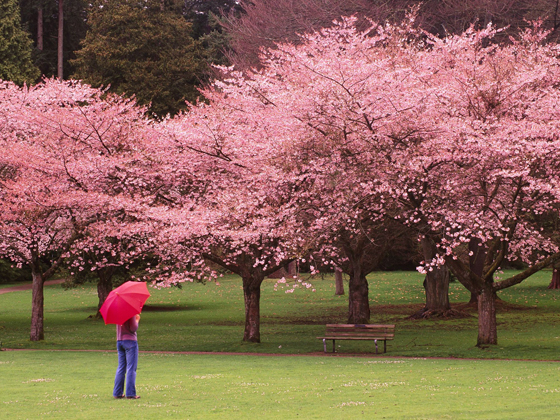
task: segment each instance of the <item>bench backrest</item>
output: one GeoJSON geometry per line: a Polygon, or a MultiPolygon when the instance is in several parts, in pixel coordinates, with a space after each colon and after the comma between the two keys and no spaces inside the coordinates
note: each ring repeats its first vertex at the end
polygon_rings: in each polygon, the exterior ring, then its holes
{"type": "Polygon", "coordinates": [[[326,334],[330,335],[359,337],[368,337],[392,339],[394,337],[395,325],[386,325],[364,324],[326,324],[326,334]]]}

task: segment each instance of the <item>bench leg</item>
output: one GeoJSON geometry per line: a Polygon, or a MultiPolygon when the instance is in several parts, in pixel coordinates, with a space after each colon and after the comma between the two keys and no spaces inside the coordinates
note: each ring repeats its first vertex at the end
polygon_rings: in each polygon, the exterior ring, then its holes
{"type": "Polygon", "coordinates": [[[374,339],[375,347],[375,351],[377,355],[378,353],[378,346],[377,339],[374,339]]]}
{"type": "Polygon", "coordinates": [[[324,353],[327,353],[326,343],[326,339],[323,339],[324,351],[324,353]]]}
{"type": "Polygon", "coordinates": [[[336,351],[335,346],[335,341],[333,338],[333,353],[337,352],[336,351]]]}
{"type": "Polygon", "coordinates": [[[384,340],[384,353],[386,353],[386,340],[384,340]]]}

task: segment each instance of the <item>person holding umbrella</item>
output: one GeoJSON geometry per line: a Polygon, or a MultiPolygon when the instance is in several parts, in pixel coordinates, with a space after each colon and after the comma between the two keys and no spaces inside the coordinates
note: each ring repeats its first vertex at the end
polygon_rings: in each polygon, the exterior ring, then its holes
{"type": "Polygon", "coordinates": [[[137,282],[129,281],[110,292],[100,310],[106,324],[116,324],[118,363],[113,392],[113,398],[120,399],[125,397],[129,399],[136,399],[140,398],[136,393],[135,383],[138,360],[138,348],[137,333],[141,311],[145,302],[150,295],[145,282],[137,282]],[[124,387],[126,378],[126,391],[124,387]]]}
{"type": "Polygon", "coordinates": [[[138,360],[138,353],[137,330],[139,325],[140,315],[138,314],[129,319],[122,325],[116,325],[117,337],[118,365],[116,373],[113,394],[114,398],[120,399],[126,395],[126,399],[137,399],[141,397],[136,394],[136,389],[135,385],[138,360]],[[126,376],[126,393],[123,395],[125,381],[126,376]]]}

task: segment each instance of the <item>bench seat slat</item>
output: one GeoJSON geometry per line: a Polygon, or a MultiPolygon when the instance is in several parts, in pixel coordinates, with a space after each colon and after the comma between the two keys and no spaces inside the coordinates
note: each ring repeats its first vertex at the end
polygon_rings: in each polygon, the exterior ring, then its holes
{"type": "Polygon", "coordinates": [[[372,329],[368,330],[364,329],[350,329],[346,328],[342,329],[336,329],[330,328],[325,331],[338,332],[345,333],[343,332],[359,333],[369,334],[378,333],[391,333],[395,331],[394,329],[378,329],[374,330],[372,329]]]}
{"type": "Polygon", "coordinates": [[[366,335],[362,334],[332,334],[326,333],[323,338],[328,337],[338,338],[343,339],[349,337],[360,337],[368,339],[389,339],[389,340],[394,338],[394,334],[370,334],[366,335]]]}
{"type": "Polygon", "coordinates": [[[390,335],[396,333],[393,331],[327,331],[326,334],[339,335],[362,335],[366,336],[371,335],[390,335]]]}
{"type": "MultiPolygon", "coordinates": [[[[336,340],[375,340],[376,354],[377,352],[377,341],[383,341],[385,352],[386,350],[386,341],[395,339],[394,338],[395,325],[363,324],[327,324],[325,336],[317,337],[319,339],[323,339],[324,344],[326,340],[333,340],[333,353],[335,350],[334,345],[336,340]]],[[[326,353],[326,343],[323,347],[326,353]]]]}
{"type": "MultiPolygon", "coordinates": [[[[386,340],[387,338],[383,337],[382,338],[376,337],[371,338],[369,337],[316,337],[319,339],[327,339],[332,340],[330,339],[337,340],[372,340],[377,339],[378,341],[382,341],[386,340]]],[[[387,339],[390,340],[392,339],[392,338],[387,339]]]]}
{"type": "Polygon", "coordinates": [[[365,334],[386,333],[392,333],[395,331],[393,330],[364,330],[360,329],[356,330],[346,329],[339,330],[333,329],[328,329],[325,331],[335,333],[358,333],[365,334]]]}
{"type": "Polygon", "coordinates": [[[395,331],[393,330],[364,330],[360,329],[356,330],[344,329],[342,330],[330,329],[325,330],[328,332],[337,333],[355,333],[366,334],[387,333],[392,333],[395,331]]]}
{"type": "Polygon", "coordinates": [[[345,328],[395,328],[395,325],[388,325],[368,324],[326,324],[326,327],[345,328]]]}

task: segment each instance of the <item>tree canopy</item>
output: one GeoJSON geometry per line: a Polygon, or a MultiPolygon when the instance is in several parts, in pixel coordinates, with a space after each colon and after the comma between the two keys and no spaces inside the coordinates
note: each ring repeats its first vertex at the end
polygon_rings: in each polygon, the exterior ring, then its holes
{"type": "MultiPolygon", "coordinates": [[[[462,284],[479,298],[479,345],[497,344],[496,293],[523,281],[533,273],[560,260],[560,243],[551,226],[560,206],[560,72],[559,45],[545,41],[550,34],[537,21],[504,44],[492,41],[503,32],[491,25],[440,38],[417,28],[413,13],[397,25],[385,22],[360,29],[355,18],[342,18],[329,28],[303,35],[297,44],[283,43],[263,52],[261,69],[243,71],[223,67],[223,77],[202,91],[206,99],[171,118],[149,120],[133,101],[81,83],[49,80],[29,89],[5,82],[0,90],[5,105],[0,111],[0,196],[0,253],[21,264],[35,264],[38,253],[56,255],[53,266],[73,247],[87,259],[92,251],[100,257],[72,267],[125,265],[147,252],[156,254],[155,265],[147,270],[156,286],[167,286],[198,278],[216,276],[215,263],[242,277],[246,312],[245,340],[259,341],[260,287],[265,275],[290,261],[316,251],[324,264],[351,265],[355,280],[350,301],[360,323],[369,318],[366,273],[370,266],[361,261],[371,250],[357,252],[363,244],[384,246],[397,228],[412,231],[426,250],[418,270],[428,275],[441,268],[450,268],[462,284]],[[526,267],[514,277],[500,279],[500,269],[507,260],[522,260],[526,267]]],[[[34,281],[39,289],[47,272],[34,271],[34,281]]],[[[163,13],[154,2],[153,14],[163,13]]]]}

